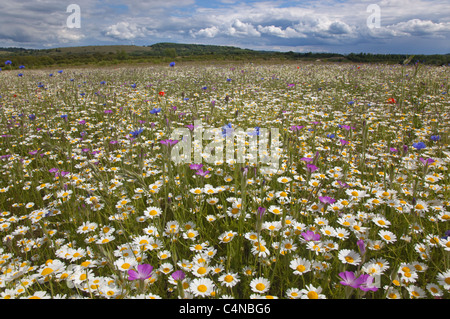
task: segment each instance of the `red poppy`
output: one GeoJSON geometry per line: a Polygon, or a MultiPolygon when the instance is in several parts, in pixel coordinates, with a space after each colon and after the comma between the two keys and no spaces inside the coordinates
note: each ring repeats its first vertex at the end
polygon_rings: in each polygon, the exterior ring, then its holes
{"type": "Polygon", "coordinates": [[[165,92],[164,91],[160,91],[159,94],[160,96],[164,96],[165,94],[165,92]]]}
{"type": "Polygon", "coordinates": [[[386,101],[390,104],[394,104],[398,102],[394,99],[394,98],[390,98],[386,101]]]}

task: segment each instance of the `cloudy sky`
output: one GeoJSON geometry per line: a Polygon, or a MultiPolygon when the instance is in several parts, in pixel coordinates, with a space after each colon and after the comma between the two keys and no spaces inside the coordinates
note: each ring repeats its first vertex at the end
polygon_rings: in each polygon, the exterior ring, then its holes
{"type": "Polygon", "coordinates": [[[68,0],[18,0],[12,1],[0,0],[0,47],[49,48],[69,46],[124,44],[149,45],[160,42],[170,42],[227,45],[260,50],[305,52],[368,53],[437,54],[450,53],[450,0],[332,0],[310,1],[283,0],[261,1],[211,0],[68,0]]]}

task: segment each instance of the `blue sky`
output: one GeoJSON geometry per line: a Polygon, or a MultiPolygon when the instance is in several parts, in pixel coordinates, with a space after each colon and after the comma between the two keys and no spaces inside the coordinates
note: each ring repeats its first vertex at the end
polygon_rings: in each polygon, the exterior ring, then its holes
{"type": "Polygon", "coordinates": [[[361,0],[284,1],[186,0],[145,1],[133,0],[44,0],[34,1],[22,0],[12,1],[0,0],[2,8],[0,12],[0,47],[50,48],[68,46],[123,44],[148,45],[160,42],[169,42],[228,45],[259,50],[292,51],[296,52],[375,53],[427,54],[450,53],[450,5],[448,0],[361,0]],[[70,27],[66,20],[73,18],[74,11],[66,12],[69,4],[76,4],[80,10],[80,27],[70,27]]]}

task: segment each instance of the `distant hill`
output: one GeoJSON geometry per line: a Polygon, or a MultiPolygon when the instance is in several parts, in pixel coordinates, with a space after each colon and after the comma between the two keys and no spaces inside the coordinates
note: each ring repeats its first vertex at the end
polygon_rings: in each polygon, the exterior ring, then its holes
{"type": "MultiPolygon", "coordinates": [[[[122,63],[166,63],[170,61],[242,61],[275,60],[337,62],[374,63],[401,63],[409,56],[398,54],[385,54],[353,53],[344,55],[335,53],[301,53],[291,52],[261,51],[246,49],[230,46],[171,43],[166,42],[145,46],[123,45],[90,46],[68,47],[45,49],[0,48],[0,58],[13,61],[12,68],[17,68],[21,65],[25,65],[30,68],[36,68],[52,66],[111,65],[122,63]]],[[[450,61],[450,54],[444,55],[419,55],[415,56],[412,63],[418,60],[422,63],[438,65],[448,65],[450,61]]]]}

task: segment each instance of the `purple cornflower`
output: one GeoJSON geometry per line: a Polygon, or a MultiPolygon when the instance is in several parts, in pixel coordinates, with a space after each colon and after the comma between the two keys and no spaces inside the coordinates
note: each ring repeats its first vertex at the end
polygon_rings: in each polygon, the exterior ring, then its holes
{"type": "Polygon", "coordinates": [[[321,235],[317,233],[317,234],[310,230],[307,231],[302,233],[301,232],[302,237],[307,241],[316,241],[320,240],[321,235]]]}
{"type": "Polygon", "coordinates": [[[128,280],[132,281],[135,280],[145,280],[151,277],[152,275],[153,268],[154,267],[149,264],[141,264],[137,266],[137,271],[133,269],[128,270],[128,280]]]}
{"type": "Polygon", "coordinates": [[[336,199],[333,198],[328,196],[319,196],[319,200],[324,204],[332,204],[336,202],[336,199]]]}

